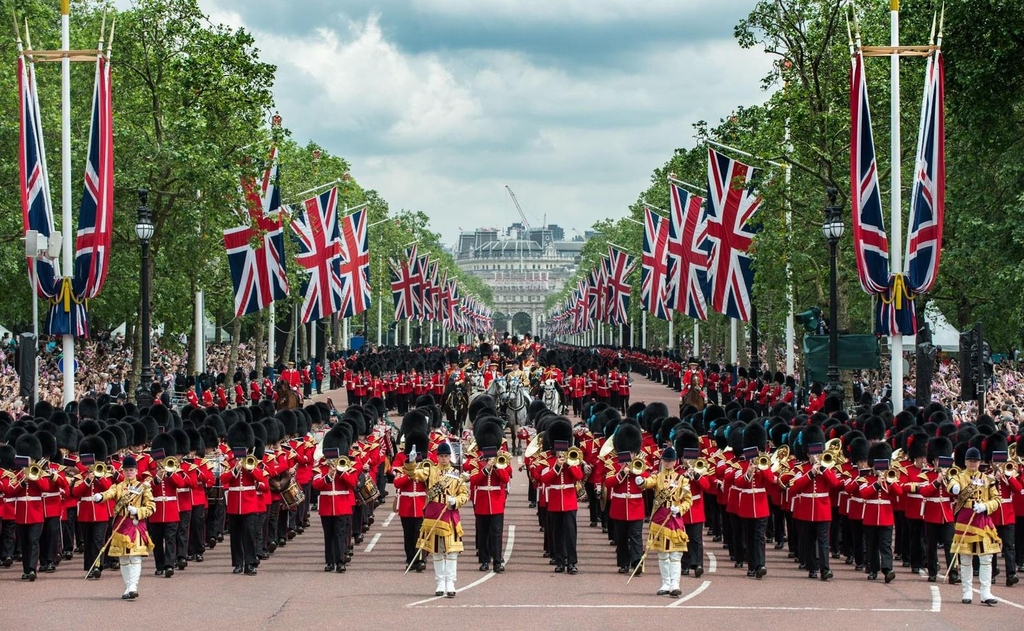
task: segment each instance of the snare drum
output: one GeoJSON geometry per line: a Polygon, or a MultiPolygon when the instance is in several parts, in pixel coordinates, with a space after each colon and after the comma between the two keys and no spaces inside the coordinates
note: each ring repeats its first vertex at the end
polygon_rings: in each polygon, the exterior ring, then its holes
{"type": "Polygon", "coordinates": [[[282,503],[289,509],[294,508],[300,504],[305,498],[304,494],[301,488],[294,479],[293,479],[290,485],[281,492],[282,503]]]}
{"type": "Polygon", "coordinates": [[[225,490],[223,486],[218,485],[216,486],[210,487],[206,490],[207,500],[209,505],[219,505],[224,504],[225,498],[225,490]]]}
{"type": "Polygon", "coordinates": [[[360,478],[356,491],[356,501],[358,505],[363,506],[373,505],[379,497],[379,490],[370,477],[364,474],[360,478]]]}

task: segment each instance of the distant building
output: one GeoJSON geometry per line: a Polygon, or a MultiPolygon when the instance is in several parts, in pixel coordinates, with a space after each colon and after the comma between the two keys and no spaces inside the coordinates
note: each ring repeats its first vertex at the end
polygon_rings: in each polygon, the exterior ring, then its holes
{"type": "Polygon", "coordinates": [[[512,318],[520,312],[530,317],[530,332],[534,335],[542,334],[545,314],[544,304],[547,296],[559,292],[576,271],[584,240],[564,241],[564,229],[558,226],[549,226],[526,231],[521,223],[515,223],[499,237],[499,231],[494,229],[480,229],[459,234],[456,262],[462,270],[479,277],[492,288],[495,312],[508,316],[507,328],[511,332],[512,318]]]}

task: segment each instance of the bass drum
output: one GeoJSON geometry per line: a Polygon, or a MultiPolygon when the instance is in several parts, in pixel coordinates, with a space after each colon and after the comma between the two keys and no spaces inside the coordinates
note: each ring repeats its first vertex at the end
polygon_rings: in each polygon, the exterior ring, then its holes
{"type": "Polygon", "coordinates": [[[301,488],[294,479],[293,479],[290,485],[281,492],[282,503],[289,509],[297,507],[305,498],[304,494],[301,488]]]}
{"type": "Polygon", "coordinates": [[[361,506],[372,506],[377,500],[379,496],[379,490],[372,480],[365,473],[360,475],[356,491],[357,494],[356,499],[357,504],[361,506]]]}
{"type": "Polygon", "coordinates": [[[206,490],[207,500],[209,505],[220,505],[225,503],[225,490],[223,486],[218,485],[216,486],[210,487],[206,490]]]}

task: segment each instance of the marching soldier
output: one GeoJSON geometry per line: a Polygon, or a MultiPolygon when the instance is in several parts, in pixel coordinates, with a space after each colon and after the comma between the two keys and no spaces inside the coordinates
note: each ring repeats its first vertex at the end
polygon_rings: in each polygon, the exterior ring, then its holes
{"type": "MultiPolygon", "coordinates": [[[[703,531],[705,522],[704,497],[711,487],[712,476],[707,468],[703,473],[697,469],[697,461],[700,457],[700,439],[695,433],[688,431],[680,431],[675,441],[676,455],[682,454],[681,472],[688,484],[691,502],[689,509],[681,513],[687,537],[687,548],[682,557],[681,575],[689,575],[692,569],[695,578],[700,578],[703,574],[703,531]]],[[[675,588],[678,588],[679,575],[675,575],[675,588]]]]}
{"type": "Polygon", "coordinates": [[[458,553],[463,551],[463,531],[458,510],[468,499],[468,491],[457,470],[451,465],[452,447],[447,441],[439,446],[436,453],[438,465],[426,468],[420,467],[413,472],[414,479],[427,484],[428,492],[423,521],[417,546],[423,553],[432,555],[436,585],[435,596],[455,597],[458,553]]]}
{"type": "Polygon", "coordinates": [[[951,495],[956,496],[955,516],[956,522],[952,553],[959,556],[962,596],[962,603],[971,604],[973,592],[972,556],[979,556],[979,577],[981,602],[992,607],[998,602],[991,593],[992,566],[993,556],[1001,552],[1001,541],[989,516],[999,508],[1001,501],[999,492],[991,478],[980,472],[981,454],[977,448],[971,447],[966,450],[964,459],[966,468],[957,475],[948,477],[947,489],[951,495]]]}
{"type": "Polygon", "coordinates": [[[256,464],[252,453],[255,448],[255,435],[248,423],[239,419],[228,428],[227,442],[232,451],[228,469],[221,476],[221,482],[226,490],[226,510],[230,535],[232,565],[234,574],[256,575],[257,516],[265,509],[258,493],[267,493],[269,489],[266,475],[256,464]]]}
{"type": "Polygon", "coordinates": [[[426,565],[425,560],[418,558],[417,541],[422,524],[426,502],[427,488],[424,482],[416,480],[414,474],[418,465],[429,457],[429,440],[426,432],[427,422],[418,411],[407,413],[402,425],[403,434],[405,441],[403,452],[396,457],[394,465],[394,483],[396,491],[396,510],[402,522],[405,557],[405,564],[418,572],[424,572],[426,565]]]}
{"type": "Polygon", "coordinates": [[[661,466],[658,473],[647,480],[646,487],[654,491],[655,495],[650,526],[649,542],[650,548],[658,553],[661,586],[656,595],[669,595],[676,597],[681,596],[680,581],[683,555],[687,550],[688,537],[682,515],[688,511],[692,504],[692,496],[688,480],[676,471],[677,457],[675,449],[671,446],[664,449],[661,458],[661,466]]]}
{"type": "Polygon", "coordinates": [[[146,519],[152,515],[155,509],[155,501],[148,483],[139,479],[138,465],[134,456],[128,455],[121,461],[122,481],[103,492],[94,494],[91,499],[97,504],[115,500],[114,531],[109,543],[108,555],[119,558],[121,574],[126,586],[121,598],[125,600],[138,598],[139,594],[138,584],[141,576],[142,557],[147,556],[154,548],[154,544],[148,535],[146,519]]]}
{"type": "Polygon", "coordinates": [[[474,431],[479,451],[479,456],[469,479],[476,522],[478,557],[481,564],[480,571],[490,571],[492,562],[494,573],[505,572],[502,544],[507,487],[512,475],[509,455],[502,451],[503,463],[497,461],[503,438],[503,428],[496,422],[491,422],[484,416],[475,421],[474,431]]]}
{"type": "MultiPolygon", "coordinates": [[[[582,457],[575,458],[575,462],[569,459],[567,453],[573,444],[572,426],[567,419],[559,418],[552,422],[547,431],[550,435],[553,454],[542,467],[540,473],[540,481],[544,485],[547,501],[548,526],[551,530],[551,555],[555,562],[555,573],[566,572],[573,575],[578,574],[576,549],[577,539],[577,526],[576,521],[578,506],[577,484],[581,484],[583,479],[582,457]]],[[[583,453],[576,449],[581,457],[583,453]]]]}
{"type": "MultiPolygon", "coordinates": [[[[603,484],[609,490],[609,514],[616,543],[616,560],[620,574],[629,574],[639,564],[642,553],[642,532],[645,514],[643,495],[650,473],[645,466],[633,466],[641,451],[642,439],[640,429],[635,425],[624,422],[618,426],[613,439],[617,453],[617,462],[611,465],[603,484]]],[[[637,574],[642,573],[642,569],[638,569],[637,574]]]]}
{"type": "Polygon", "coordinates": [[[351,532],[353,507],[355,502],[354,492],[360,472],[349,457],[352,436],[347,424],[339,423],[323,437],[323,461],[317,469],[312,480],[312,488],[319,492],[318,512],[323,528],[325,552],[325,572],[345,573],[346,569],[347,550],[351,532]]]}

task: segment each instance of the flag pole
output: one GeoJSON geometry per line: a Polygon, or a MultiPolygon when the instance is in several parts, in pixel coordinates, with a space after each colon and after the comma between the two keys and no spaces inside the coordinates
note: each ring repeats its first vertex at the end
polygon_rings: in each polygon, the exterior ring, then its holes
{"type": "Polygon", "coordinates": [[[647,310],[641,310],[642,316],[641,344],[641,345],[644,350],[648,349],[647,348],[647,310]]]}
{"type": "MultiPolygon", "coordinates": [[[[61,108],[62,130],[62,233],[63,240],[62,263],[66,283],[74,273],[72,228],[71,151],[71,132],[70,57],[64,56],[61,61],[61,108]]],[[[74,337],[70,331],[62,337],[63,377],[63,400],[64,406],[76,399],[74,378],[75,348],[74,337]]],[[[65,53],[70,50],[70,0],[61,0],[61,51],[65,53]]],[[[75,326],[72,321],[69,326],[75,326]]],[[[70,291],[70,287],[65,288],[70,291]]]]}
{"type": "MultiPolygon", "coordinates": [[[[902,273],[902,247],[903,241],[901,203],[901,162],[900,95],[899,15],[899,0],[890,0],[890,22],[891,26],[890,41],[893,51],[890,57],[891,93],[890,97],[891,139],[891,224],[890,257],[892,274],[902,273]]],[[[890,337],[891,377],[891,397],[894,414],[903,409],[903,334],[895,334],[890,337]]]]}
{"type": "Polygon", "coordinates": [[[699,320],[694,319],[693,326],[693,356],[700,358],[699,337],[699,320]]]}
{"type": "Polygon", "coordinates": [[[738,321],[736,319],[730,318],[730,361],[735,367],[737,360],[737,325],[738,321]]]}
{"type": "Polygon", "coordinates": [[[673,350],[674,346],[674,320],[669,319],[668,324],[668,340],[666,348],[669,350],[673,350]]]}
{"type": "MultiPolygon", "coordinates": [[[[768,159],[752,154],[731,146],[708,139],[705,139],[706,143],[724,150],[731,151],[738,154],[755,160],[759,160],[777,167],[784,168],[784,164],[768,159]]],[[[893,0],[891,1],[895,2],[898,0],[893,0]]]]}
{"type": "Polygon", "coordinates": [[[702,189],[702,188],[690,183],[677,178],[673,173],[668,176],[668,180],[672,183],[692,189],[691,193],[692,192],[696,193],[702,196],[706,194],[706,189],[702,189]]]}

